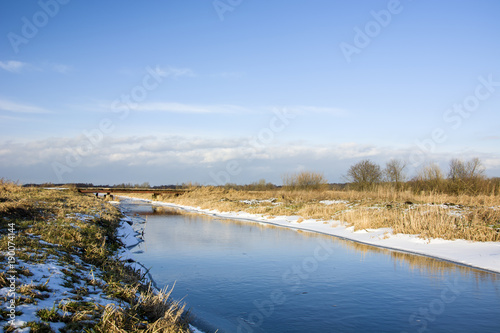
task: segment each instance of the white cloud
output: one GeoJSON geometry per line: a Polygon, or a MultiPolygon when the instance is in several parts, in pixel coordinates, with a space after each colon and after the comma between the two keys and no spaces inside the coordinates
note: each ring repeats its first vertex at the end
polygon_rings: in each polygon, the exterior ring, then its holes
{"type": "MultiPolygon", "coordinates": [[[[313,113],[327,114],[337,116],[345,116],[347,111],[336,108],[309,106],[292,106],[258,107],[250,109],[243,106],[231,104],[196,104],[172,102],[151,102],[147,103],[138,103],[135,105],[125,105],[122,103],[114,106],[115,109],[130,109],[135,111],[150,112],[165,112],[191,114],[219,114],[256,113],[269,112],[269,110],[281,109],[285,109],[295,114],[306,115],[313,113]]],[[[110,105],[115,105],[112,103],[100,103],[99,108],[105,109],[109,109],[110,105]]]]}
{"type": "Polygon", "coordinates": [[[34,71],[49,72],[56,72],[62,74],[66,74],[72,70],[71,66],[65,64],[57,63],[45,62],[38,65],[34,65],[23,62],[10,60],[11,61],[0,61],[0,68],[9,72],[18,73],[24,70],[34,71]]]}
{"type": "Polygon", "coordinates": [[[0,98],[0,110],[3,111],[7,111],[17,113],[43,114],[52,113],[52,112],[40,107],[26,104],[22,104],[3,99],[0,98]]]}
{"type": "Polygon", "coordinates": [[[500,168],[500,158],[486,158],[483,163],[486,168],[500,168]]]}
{"type": "Polygon", "coordinates": [[[19,61],[9,60],[11,61],[0,61],[0,68],[7,71],[16,73],[21,71],[21,70],[27,66],[27,64],[19,61]]]}
{"type": "Polygon", "coordinates": [[[280,144],[255,146],[250,138],[216,139],[184,136],[105,138],[98,145],[91,145],[88,139],[84,135],[77,137],[56,139],[52,138],[24,143],[18,143],[0,144],[0,150],[10,152],[11,158],[5,159],[3,163],[11,163],[32,164],[43,161],[48,162],[52,157],[63,163],[67,155],[75,152],[82,157],[82,164],[103,165],[112,162],[121,161],[131,165],[144,164],[157,165],[183,163],[195,166],[210,165],[237,159],[249,164],[256,160],[266,161],[270,163],[277,160],[317,161],[335,159],[339,160],[359,158],[366,158],[382,155],[382,150],[376,147],[363,145],[350,144],[331,146],[326,146],[299,144],[288,142],[280,144]]]}
{"type": "MultiPolygon", "coordinates": [[[[55,178],[55,173],[52,169],[54,162],[69,166],[72,171],[64,176],[92,182],[93,178],[83,179],[77,178],[80,172],[95,178],[105,170],[118,170],[112,173],[113,179],[118,182],[135,177],[137,172],[146,175],[151,170],[176,170],[184,175],[182,179],[177,178],[179,182],[191,180],[211,182],[210,172],[218,174],[227,170],[228,163],[236,161],[241,169],[240,173],[230,178],[231,182],[250,183],[262,177],[279,183],[281,175],[301,167],[306,169],[323,172],[330,181],[343,181],[342,177],[350,165],[362,159],[370,159],[383,167],[385,162],[392,158],[407,159],[411,150],[352,143],[333,145],[313,145],[304,143],[288,142],[256,146],[249,137],[218,139],[205,137],[183,136],[134,136],[114,138],[106,137],[96,144],[92,144],[84,135],[78,137],[62,138],[49,138],[35,141],[21,142],[0,142],[0,170],[31,170],[35,174],[41,170],[55,178]]],[[[500,155],[482,153],[477,155],[488,169],[495,173],[500,166],[500,155]]],[[[433,156],[435,161],[444,166],[457,154],[450,153],[433,156]]],[[[164,178],[167,173],[171,180],[176,176],[165,171],[153,182],[160,184],[165,182],[164,178]]],[[[17,178],[8,174],[3,174],[8,178],[17,178]]],[[[415,170],[408,169],[410,177],[415,170]]],[[[40,182],[48,180],[40,178],[40,182]]]]}

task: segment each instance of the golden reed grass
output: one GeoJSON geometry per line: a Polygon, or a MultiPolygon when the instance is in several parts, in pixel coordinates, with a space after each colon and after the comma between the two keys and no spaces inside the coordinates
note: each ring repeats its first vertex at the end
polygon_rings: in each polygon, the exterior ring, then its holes
{"type": "MultiPolygon", "coordinates": [[[[179,196],[160,196],[157,200],[178,204],[222,211],[242,211],[269,216],[290,215],[298,215],[305,219],[330,220],[339,220],[353,226],[356,230],[363,229],[392,228],[394,233],[417,234],[424,238],[462,239],[477,241],[500,241],[500,196],[495,194],[487,195],[457,195],[429,192],[399,191],[389,187],[383,187],[370,191],[338,190],[302,190],[289,191],[281,189],[254,191],[231,189],[216,187],[195,187],[188,192],[179,196]],[[324,200],[334,201],[328,204],[320,203],[324,200]]],[[[144,194],[142,198],[151,198],[144,194]]]]}

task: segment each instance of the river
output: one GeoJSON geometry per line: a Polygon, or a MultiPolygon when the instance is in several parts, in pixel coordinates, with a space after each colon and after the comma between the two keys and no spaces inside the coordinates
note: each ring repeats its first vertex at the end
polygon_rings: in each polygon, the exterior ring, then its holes
{"type": "Polygon", "coordinates": [[[144,232],[144,242],[132,249],[134,259],[150,269],[151,276],[159,288],[175,285],[172,296],[185,302],[194,317],[194,325],[207,332],[285,332],[500,332],[500,275],[444,261],[401,252],[378,248],[321,234],[278,227],[262,223],[223,219],[197,214],[187,214],[178,210],[153,206],[147,202],[123,200],[120,205],[131,214],[142,216],[146,221],[144,232]]]}

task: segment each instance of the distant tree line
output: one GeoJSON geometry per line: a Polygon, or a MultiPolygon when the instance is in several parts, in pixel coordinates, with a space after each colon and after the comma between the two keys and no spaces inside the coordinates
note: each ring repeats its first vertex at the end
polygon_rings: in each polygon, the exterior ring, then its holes
{"type": "Polygon", "coordinates": [[[228,183],[223,186],[224,188],[229,189],[241,190],[252,191],[258,191],[271,190],[276,189],[281,187],[274,184],[270,182],[266,182],[266,180],[264,179],[260,179],[259,181],[244,185],[239,185],[235,183],[228,183]]]}
{"type": "Polygon", "coordinates": [[[370,191],[382,188],[392,188],[399,191],[412,191],[419,194],[421,191],[454,194],[467,194],[471,195],[482,194],[500,194],[500,178],[487,178],[484,173],[484,168],[479,158],[474,158],[466,161],[454,158],[449,163],[449,168],[446,174],[436,163],[429,163],[420,168],[415,176],[410,178],[407,173],[407,162],[397,159],[391,159],[385,164],[384,168],[369,159],[365,159],[350,166],[345,177],[347,184],[329,184],[322,173],[310,171],[303,171],[295,173],[287,173],[282,176],[283,186],[277,186],[262,179],[249,185],[240,185],[229,183],[223,186],[227,189],[244,190],[272,190],[278,188],[291,191],[298,190],[323,190],[330,189],[341,190],[345,189],[363,191],[370,191]]]}
{"type": "MultiPolygon", "coordinates": [[[[233,183],[228,183],[220,187],[237,190],[258,191],[272,190],[280,188],[291,191],[300,190],[325,190],[329,189],[342,190],[346,189],[364,191],[376,190],[381,187],[390,188],[400,191],[411,191],[418,193],[423,191],[440,193],[459,194],[500,194],[500,178],[487,178],[484,173],[484,168],[479,158],[474,158],[466,161],[454,158],[449,163],[449,168],[446,174],[436,163],[429,163],[420,168],[415,176],[410,178],[407,173],[407,163],[399,159],[390,159],[383,168],[378,164],[368,159],[365,159],[350,166],[345,176],[347,183],[341,184],[329,184],[323,173],[311,171],[302,171],[294,173],[287,173],[282,175],[282,187],[262,179],[247,185],[240,185],[233,183]]],[[[180,185],[156,186],[151,188],[195,188],[203,186],[198,183],[187,182],[180,185]]],[[[116,185],[113,187],[142,188],[151,186],[147,183],[135,184],[128,183],[116,185]]]]}
{"type": "MultiPolygon", "coordinates": [[[[329,184],[323,173],[310,171],[302,171],[294,173],[287,173],[282,176],[283,186],[278,186],[263,179],[247,185],[240,185],[233,183],[228,183],[222,186],[227,189],[258,191],[273,190],[279,188],[292,191],[297,190],[324,190],[328,189],[370,191],[382,187],[390,187],[396,190],[419,192],[425,191],[430,192],[454,194],[467,194],[471,195],[482,194],[500,194],[500,178],[489,178],[485,176],[483,164],[478,157],[466,161],[455,158],[449,161],[449,167],[446,174],[436,163],[429,163],[420,168],[414,177],[409,178],[406,171],[407,164],[404,160],[392,159],[386,163],[384,168],[369,159],[365,159],[350,166],[345,176],[347,183],[343,184],[329,184]]],[[[157,189],[180,188],[197,188],[203,185],[190,182],[179,185],[171,185],[151,186],[148,181],[140,184],[126,183],[117,184],[112,186],[106,185],[94,185],[90,183],[56,184],[49,183],[41,184],[26,184],[22,186],[45,187],[98,187],[121,188],[150,188],[157,189]]]]}
{"type": "Polygon", "coordinates": [[[150,183],[148,182],[143,182],[145,183],[137,184],[127,183],[117,184],[112,187],[116,188],[151,188],[150,183]]]}
{"type": "Polygon", "coordinates": [[[484,173],[484,168],[479,158],[475,158],[465,161],[455,158],[450,161],[448,173],[446,175],[436,163],[430,163],[421,167],[413,178],[409,179],[405,171],[406,165],[405,161],[393,159],[386,163],[384,170],[377,164],[367,159],[361,161],[353,165],[348,169],[346,177],[349,182],[349,188],[359,190],[372,190],[381,185],[388,185],[400,190],[411,190],[415,192],[428,191],[432,191],[441,193],[460,194],[498,194],[500,190],[500,178],[487,178],[484,173]]]}

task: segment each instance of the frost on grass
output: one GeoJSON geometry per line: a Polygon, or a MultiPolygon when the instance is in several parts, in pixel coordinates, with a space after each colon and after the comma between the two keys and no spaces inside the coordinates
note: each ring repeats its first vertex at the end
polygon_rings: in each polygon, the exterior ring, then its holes
{"type": "Polygon", "coordinates": [[[139,332],[144,331],[167,332],[189,332],[188,320],[182,305],[170,299],[170,292],[154,290],[145,276],[145,271],[135,264],[128,264],[126,245],[130,245],[136,233],[125,220],[119,210],[100,199],[75,193],[71,191],[57,191],[23,188],[0,180],[0,263],[0,332],[80,332],[84,331],[103,332],[139,332]]]}
{"type": "MultiPolygon", "coordinates": [[[[104,289],[106,283],[99,277],[103,274],[97,267],[84,263],[76,256],[56,252],[45,259],[43,263],[31,263],[20,259],[18,265],[28,274],[19,274],[16,278],[16,310],[17,314],[11,326],[18,328],[29,327],[30,323],[45,322],[55,330],[66,326],[75,328],[91,327],[99,322],[102,308],[109,304],[120,305],[118,301],[107,295],[104,289]]],[[[8,299],[9,287],[5,287],[0,290],[0,299],[8,299]]],[[[2,312],[7,311],[8,303],[2,302],[2,312]]],[[[2,320],[9,320],[4,316],[2,320]]],[[[4,327],[5,332],[10,329],[4,327]]]]}

